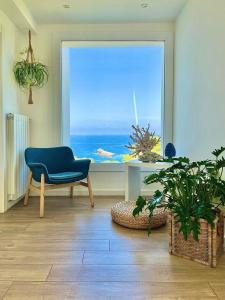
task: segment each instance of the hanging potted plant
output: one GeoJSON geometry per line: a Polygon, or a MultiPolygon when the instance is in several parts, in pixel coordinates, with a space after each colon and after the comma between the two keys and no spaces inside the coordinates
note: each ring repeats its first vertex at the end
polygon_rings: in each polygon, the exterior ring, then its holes
{"type": "Polygon", "coordinates": [[[39,87],[39,88],[44,86],[48,80],[48,70],[47,66],[35,60],[33,49],[31,43],[31,33],[29,30],[29,43],[28,48],[26,52],[26,58],[19,61],[15,63],[13,70],[16,82],[18,83],[19,87],[23,88],[24,89],[29,90],[29,97],[28,104],[33,104],[33,102],[32,91],[33,87],[39,87]]]}
{"type": "Polygon", "coordinates": [[[213,151],[214,159],[194,162],[185,157],[166,159],[161,161],[172,163],[172,165],[156,174],[152,174],[146,177],[144,181],[146,185],[157,183],[161,184],[163,190],[157,190],[150,201],[140,196],[136,202],[136,206],[132,215],[136,216],[145,209],[149,212],[150,219],[156,207],[160,206],[169,211],[169,239],[170,237],[169,248],[170,254],[186,257],[210,266],[216,267],[219,256],[223,253],[224,231],[224,218],[220,208],[225,205],[225,181],[222,177],[225,164],[225,158],[221,156],[225,149],[223,148],[213,151]]]}

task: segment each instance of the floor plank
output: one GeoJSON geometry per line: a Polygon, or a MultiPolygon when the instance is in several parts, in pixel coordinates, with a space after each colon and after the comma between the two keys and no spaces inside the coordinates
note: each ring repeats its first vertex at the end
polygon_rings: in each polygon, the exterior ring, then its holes
{"type": "Polygon", "coordinates": [[[14,233],[12,234],[19,233],[25,231],[25,230],[29,225],[29,223],[27,222],[22,224],[10,223],[0,223],[0,234],[4,233],[8,234],[9,233],[14,233]]]}
{"type": "Polygon", "coordinates": [[[103,231],[111,229],[112,225],[112,221],[107,217],[109,216],[104,215],[99,218],[99,216],[91,215],[78,215],[72,220],[68,220],[68,218],[66,223],[61,221],[60,223],[59,221],[51,222],[47,223],[47,222],[42,223],[38,222],[34,222],[29,225],[26,229],[27,232],[38,233],[38,232],[42,232],[44,230],[50,232],[54,231],[53,232],[57,231],[57,232],[69,230],[71,231],[74,230],[78,231],[79,230],[88,230],[91,228],[97,230],[101,230],[103,231]]]}
{"type": "Polygon", "coordinates": [[[85,251],[84,255],[83,264],[92,265],[150,265],[161,266],[159,265],[168,266],[173,266],[177,265],[178,266],[182,264],[185,267],[197,266],[195,262],[188,260],[183,260],[182,258],[170,255],[168,255],[168,249],[162,249],[151,249],[147,251],[113,251],[109,252],[97,251],[85,251]]]}
{"type": "Polygon", "coordinates": [[[188,265],[173,266],[161,265],[85,265],[81,266],[65,265],[54,265],[49,275],[48,280],[51,281],[85,281],[91,282],[95,281],[102,282],[106,281],[111,282],[115,281],[126,282],[133,282],[137,281],[148,282],[154,281],[155,282],[188,282],[217,281],[224,282],[225,274],[225,268],[219,270],[215,269],[210,269],[206,266],[195,266],[186,264],[188,265]]]}
{"type": "Polygon", "coordinates": [[[107,230],[94,230],[89,228],[85,230],[80,229],[75,231],[76,230],[67,229],[64,231],[45,231],[45,230],[33,233],[33,232],[22,231],[14,232],[0,232],[0,240],[6,239],[4,240],[15,239],[31,239],[35,233],[36,239],[50,239],[61,240],[82,239],[97,240],[102,239],[104,240],[115,239],[146,238],[146,231],[141,231],[139,232],[134,230],[129,233],[125,230],[113,230],[115,229],[107,230]]]}
{"type": "Polygon", "coordinates": [[[24,240],[2,240],[0,244],[0,250],[7,250],[24,251],[28,249],[30,250],[28,251],[62,251],[85,250],[109,250],[109,240],[69,240],[41,239],[37,239],[33,240],[31,237],[30,239],[24,240]]]}
{"type": "Polygon", "coordinates": [[[0,280],[21,281],[42,281],[46,280],[52,266],[50,265],[22,265],[15,265],[4,264],[0,265],[0,280]]]}
{"type": "Polygon", "coordinates": [[[49,252],[45,251],[0,251],[0,267],[1,269],[1,264],[24,264],[22,265],[31,264],[82,264],[83,257],[84,253],[84,251],[53,251],[49,252]]]}
{"type": "Polygon", "coordinates": [[[117,300],[119,299],[128,300],[167,299],[179,299],[200,300],[217,299],[207,283],[202,283],[200,287],[198,284],[180,283],[146,283],[148,284],[143,283],[113,282],[112,283],[104,282],[100,285],[96,282],[86,283],[83,282],[79,283],[13,283],[4,300],[13,300],[44,299],[53,300],[58,299],[95,300],[117,300]]]}

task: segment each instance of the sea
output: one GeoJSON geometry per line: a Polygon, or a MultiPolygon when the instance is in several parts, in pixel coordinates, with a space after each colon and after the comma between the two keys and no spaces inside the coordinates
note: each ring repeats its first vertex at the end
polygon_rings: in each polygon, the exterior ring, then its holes
{"type": "Polygon", "coordinates": [[[112,162],[119,163],[124,162],[124,155],[130,154],[130,150],[125,147],[128,143],[130,139],[129,135],[70,135],[70,145],[73,150],[74,154],[77,158],[90,158],[94,162],[99,163],[112,162]],[[112,157],[104,156],[105,152],[113,153],[112,157]],[[99,148],[103,156],[98,153],[99,148]]]}

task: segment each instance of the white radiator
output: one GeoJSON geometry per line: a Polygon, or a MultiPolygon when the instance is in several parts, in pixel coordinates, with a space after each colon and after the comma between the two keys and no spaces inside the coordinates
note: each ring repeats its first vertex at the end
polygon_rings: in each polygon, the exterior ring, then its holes
{"type": "Polygon", "coordinates": [[[24,155],[24,151],[29,145],[29,118],[26,116],[15,114],[7,114],[7,150],[8,170],[7,174],[8,188],[8,200],[16,200],[20,198],[25,194],[27,182],[28,173],[28,169],[25,163],[24,155]]]}

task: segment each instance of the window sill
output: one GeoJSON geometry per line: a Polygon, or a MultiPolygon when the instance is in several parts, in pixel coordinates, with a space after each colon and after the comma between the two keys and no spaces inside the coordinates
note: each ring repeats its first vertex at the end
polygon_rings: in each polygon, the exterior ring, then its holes
{"type": "MultiPolygon", "coordinates": [[[[119,172],[124,173],[126,170],[126,163],[91,163],[90,170],[90,172],[113,172],[117,173],[119,172]]],[[[143,165],[139,167],[141,167],[141,172],[144,173],[149,173],[154,172],[148,168],[144,168],[144,165],[143,165]]]]}
{"type": "Polygon", "coordinates": [[[125,167],[126,167],[124,163],[91,163],[90,170],[90,172],[125,172],[125,167]]]}

